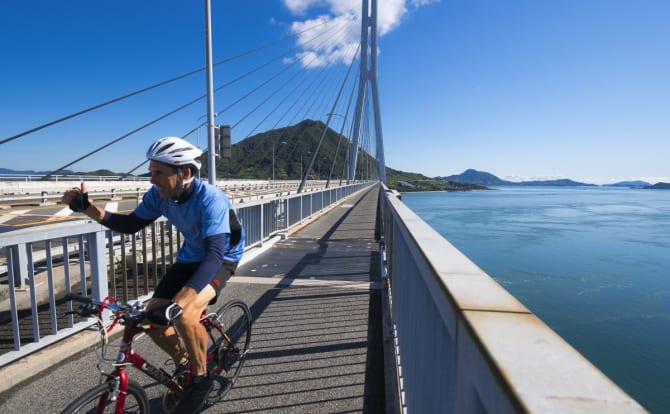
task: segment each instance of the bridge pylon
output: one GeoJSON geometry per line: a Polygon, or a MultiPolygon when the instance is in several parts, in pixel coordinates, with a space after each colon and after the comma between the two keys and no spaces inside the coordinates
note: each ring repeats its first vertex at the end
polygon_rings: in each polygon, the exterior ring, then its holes
{"type": "Polygon", "coordinates": [[[378,164],[380,180],[386,184],[386,179],[379,97],[377,81],[377,0],[362,0],[362,13],[360,59],[360,74],[358,92],[354,116],[353,136],[350,145],[348,168],[348,180],[354,180],[360,139],[363,110],[369,83],[373,102],[376,143],[376,152],[375,156],[378,164]]]}

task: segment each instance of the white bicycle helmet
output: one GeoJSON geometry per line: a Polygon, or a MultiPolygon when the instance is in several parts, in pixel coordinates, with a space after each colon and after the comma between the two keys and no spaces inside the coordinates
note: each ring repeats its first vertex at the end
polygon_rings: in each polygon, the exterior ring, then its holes
{"type": "Polygon", "coordinates": [[[166,137],[158,139],[147,151],[146,158],[178,167],[188,165],[193,166],[199,171],[201,167],[201,162],[196,159],[202,155],[202,151],[188,142],[178,137],[166,137]]]}

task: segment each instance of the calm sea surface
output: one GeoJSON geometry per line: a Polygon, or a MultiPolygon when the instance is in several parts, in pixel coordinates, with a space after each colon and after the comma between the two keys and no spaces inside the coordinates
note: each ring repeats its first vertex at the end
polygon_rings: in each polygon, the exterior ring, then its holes
{"type": "Polygon", "coordinates": [[[427,193],[403,194],[403,202],[509,291],[641,404],[654,413],[670,413],[670,191],[617,189],[595,187],[559,188],[536,187],[532,188],[502,187],[495,190],[460,193],[427,193]]]}

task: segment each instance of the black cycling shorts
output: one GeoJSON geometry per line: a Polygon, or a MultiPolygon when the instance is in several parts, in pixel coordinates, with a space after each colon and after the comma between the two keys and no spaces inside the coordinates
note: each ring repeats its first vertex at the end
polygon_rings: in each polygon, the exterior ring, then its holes
{"type": "MultiPolygon", "coordinates": [[[[185,286],[187,282],[199,267],[200,263],[183,263],[177,262],[170,267],[160,281],[154,292],[153,297],[172,300],[181,289],[185,286]]],[[[209,285],[213,287],[216,293],[214,298],[210,301],[210,305],[216,302],[221,290],[236,270],[238,263],[228,261],[224,261],[222,265],[209,285]]]]}

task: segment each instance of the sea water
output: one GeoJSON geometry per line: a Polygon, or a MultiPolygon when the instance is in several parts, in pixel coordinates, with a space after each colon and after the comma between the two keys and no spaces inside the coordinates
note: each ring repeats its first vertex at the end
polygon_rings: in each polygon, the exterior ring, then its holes
{"type": "Polygon", "coordinates": [[[404,203],[516,297],[526,306],[647,409],[655,413],[670,413],[670,191],[595,187],[550,188],[546,187],[502,187],[489,191],[446,193],[405,193],[402,197],[404,203]]]}

